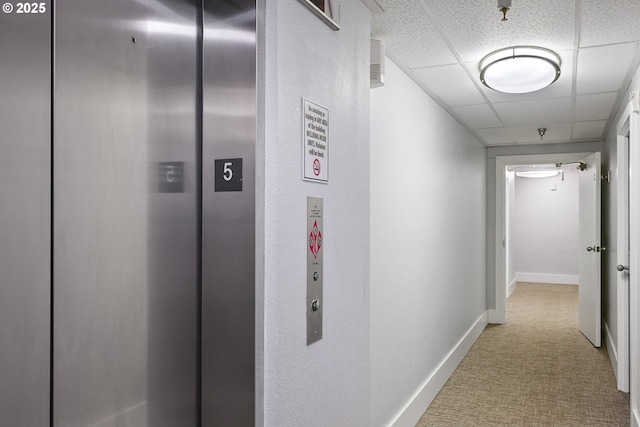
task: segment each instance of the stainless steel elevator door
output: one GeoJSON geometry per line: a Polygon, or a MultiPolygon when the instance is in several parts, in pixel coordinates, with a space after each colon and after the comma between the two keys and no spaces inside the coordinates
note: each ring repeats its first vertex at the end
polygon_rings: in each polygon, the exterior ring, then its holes
{"type": "Polygon", "coordinates": [[[254,0],[204,0],[203,29],[203,191],[202,348],[202,426],[253,426],[255,422],[255,164],[256,138],[256,6],[254,0]],[[232,177],[242,170],[241,186],[231,186],[236,191],[217,191],[216,183],[232,177]],[[216,172],[216,162],[224,167],[216,172]],[[231,168],[225,172],[225,164],[231,168]]]}
{"type": "Polygon", "coordinates": [[[194,2],[154,0],[111,0],[107,1],[63,0],[56,1],[54,137],[54,259],[53,422],[55,427],[93,426],[97,427],[192,426],[197,425],[198,339],[198,221],[196,113],[197,65],[197,8],[194,2]]]}
{"type": "Polygon", "coordinates": [[[148,136],[148,158],[153,178],[148,200],[148,275],[148,377],[149,427],[196,426],[199,415],[199,256],[199,154],[198,130],[200,126],[198,96],[200,74],[198,56],[198,2],[170,1],[154,2],[148,21],[148,70],[147,74],[148,136]]]}
{"type": "Polygon", "coordinates": [[[0,16],[0,350],[0,425],[16,427],[49,426],[50,284],[50,203],[51,55],[51,20],[50,1],[44,1],[41,13],[18,13],[17,3],[7,2],[0,16]]]}

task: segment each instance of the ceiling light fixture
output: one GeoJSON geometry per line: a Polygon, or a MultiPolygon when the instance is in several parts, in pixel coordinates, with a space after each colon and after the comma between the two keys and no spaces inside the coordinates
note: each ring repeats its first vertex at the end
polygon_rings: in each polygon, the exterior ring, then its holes
{"type": "Polygon", "coordinates": [[[516,176],[526,178],[545,178],[552,177],[558,175],[559,171],[550,171],[546,170],[548,171],[524,171],[516,172],[516,176]]]}
{"type": "Polygon", "coordinates": [[[497,91],[507,93],[529,93],[545,88],[557,80],[561,73],[560,69],[561,59],[555,52],[545,48],[532,46],[513,46],[495,51],[484,57],[480,62],[480,79],[485,86],[497,91]]]}

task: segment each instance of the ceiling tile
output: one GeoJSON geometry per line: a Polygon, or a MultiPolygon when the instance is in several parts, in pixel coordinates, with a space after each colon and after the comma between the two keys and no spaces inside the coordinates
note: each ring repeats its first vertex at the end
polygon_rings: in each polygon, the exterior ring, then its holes
{"type": "Polygon", "coordinates": [[[485,104],[478,105],[474,105],[455,107],[451,108],[456,116],[457,116],[472,129],[494,128],[502,125],[499,119],[489,105],[485,104]]]}
{"type": "Polygon", "coordinates": [[[536,45],[555,50],[565,50],[574,48],[574,24],[575,8],[573,0],[556,0],[514,1],[511,9],[507,14],[507,21],[501,21],[502,15],[498,9],[496,1],[480,0],[466,0],[462,2],[455,2],[440,0],[419,0],[431,13],[442,30],[464,62],[477,62],[490,52],[502,48],[515,45],[536,45]]]}
{"type": "Polygon", "coordinates": [[[580,94],[604,92],[617,91],[623,82],[633,58],[637,43],[627,43],[615,45],[579,49],[578,56],[578,65],[576,83],[576,93],[580,94]]]}
{"type": "MultiPolygon", "coordinates": [[[[552,98],[563,97],[572,95],[573,72],[573,50],[567,51],[557,52],[561,58],[561,74],[557,81],[551,85],[541,90],[533,92],[521,94],[509,94],[496,91],[488,88],[481,84],[480,86],[484,93],[490,101],[495,102],[519,101],[546,98],[552,98]]],[[[479,73],[478,64],[472,65],[470,63],[465,65],[474,72],[474,76],[479,82],[479,73]]]]}
{"type": "Polygon", "coordinates": [[[520,126],[508,127],[507,130],[518,144],[533,144],[566,142],[571,140],[571,124],[567,122],[568,123],[559,123],[547,126],[540,126],[548,128],[542,140],[539,135],[537,126],[520,126]]]}
{"type": "Polygon", "coordinates": [[[410,68],[457,63],[457,59],[437,30],[431,23],[423,8],[417,1],[393,1],[381,3],[385,9],[385,14],[372,14],[372,26],[371,30],[373,37],[382,40],[385,44],[386,50],[410,68]]]}
{"type": "Polygon", "coordinates": [[[562,98],[555,98],[513,102],[497,103],[493,104],[496,111],[506,126],[533,125],[537,127],[549,127],[550,124],[555,123],[570,122],[573,116],[572,101],[572,97],[566,97],[562,98]]]}
{"type": "Polygon", "coordinates": [[[614,107],[617,97],[617,92],[608,92],[610,93],[605,93],[589,95],[584,95],[576,96],[575,103],[575,116],[573,120],[580,121],[604,120],[608,119],[614,107]]]}
{"type": "Polygon", "coordinates": [[[581,10],[580,47],[619,43],[640,40],[640,25],[638,25],[638,20],[640,16],[640,1],[636,0],[582,0],[581,5],[581,10]]]}
{"type": "Polygon", "coordinates": [[[495,0],[467,0],[460,2],[445,0],[377,0],[386,11],[372,16],[372,35],[385,41],[388,55],[425,91],[466,126],[486,145],[530,144],[593,140],[600,140],[616,102],[640,60],[640,0],[515,0],[507,16],[509,21],[503,22],[495,0]],[[478,65],[481,58],[495,50],[512,45],[539,45],[556,51],[562,57],[562,73],[560,79],[548,88],[527,94],[503,94],[487,88],[480,83],[478,65]],[[544,141],[536,140],[538,127],[550,128],[544,141]]]}
{"type": "Polygon", "coordinates": [[[588,140],[601,139],[603,136],[604,130],[606,126],[607,120],[601,120],[599,121],[575,122],[573,127],[572,138],[574,140],[588,140]]]}
{"type": "Polygon", "coordinates": [[[463,69],[459,64],[446,66],[426,68],[421,68],[412,70],[420,83],[426,86],[426,87],[450,106],[455,106],[485,103],[485,100],[478,89],[463,69]]]}
{"type": "Polygon", "coordinates": [[[480,129],[474,132],[489,146],[494,145],[505,145],[512,144],[515,142],[511,135],[504,128],[500,127],[501,128],[480,129]]]}

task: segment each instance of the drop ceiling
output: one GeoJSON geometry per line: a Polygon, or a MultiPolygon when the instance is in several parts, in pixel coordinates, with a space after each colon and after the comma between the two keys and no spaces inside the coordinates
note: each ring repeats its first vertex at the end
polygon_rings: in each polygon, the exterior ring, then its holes
{"type": "Polygon", "coordinates": [[[640,61],[640,0],[513,0],[506,21],[501,21],[502,13],[497,9],[497,0],[374,0],[381,7],[372,16],[372,38],[384,41],[387,55],[415,81],[418,85],[487,146],[602,141],[613,122],[617,105],[628,96],[629,84],[640,61]],[[561,56],[561,76],[554,84],[542,90],[526,94],[505,94],[487,88],[480,82],[478,64],[483,57],[494,50],[514,45],[535,45],[553,50],[561,56]],[[540,140],[537,128],[547,128],[544,140],[540,140]]]}

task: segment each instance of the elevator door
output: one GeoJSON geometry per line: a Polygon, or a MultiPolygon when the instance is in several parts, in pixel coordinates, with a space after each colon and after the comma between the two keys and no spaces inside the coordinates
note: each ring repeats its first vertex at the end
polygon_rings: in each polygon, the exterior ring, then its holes
{"type": "Polygon", "coordinates": [[[49,424],[50,286],[50,198],[51,60],[51,20],[50,1],[45,1],[36,13],[18,13],[17,4],[6,2],[0,15],[0,349],[0,426],[24,427],[45,426],[49,424]]]}
{"type": "Polygon", "coordinates": [[[202,304],[202,423],[203,427],[228,426],[251,426],[255,424],[255,293],[256,289],[255,268],[255,178],[256,126],[256,6],[254,0],[204,0],[203,5],[203,226],[202,304]]]}
{"type": "Polygon", "coordinates": [[[17,13],[18,3],[4,2],[0,22],[0,266],[0,426],[107,427],[175,427],[255,424],[255,130],[256,126],[255,47],[255,1],[242,0],[211,1],[163,0],[59,0],[28,4],[32,13],[17,13]],[[219,191],[215,183],[228,177],[234,187],[219,191]],[[222,176],[215,171],[223,163],[222,176]]]}
{"type": "Polygon", "coordinates": [[[175,0],[111,0],[107,1],[59,0],[55,3],[54,145],[53,156],[53,426],[135,427],[194,426],[198,424],[198,182],[197,153],[198,9],[195,2],[175,0]]]}

